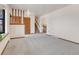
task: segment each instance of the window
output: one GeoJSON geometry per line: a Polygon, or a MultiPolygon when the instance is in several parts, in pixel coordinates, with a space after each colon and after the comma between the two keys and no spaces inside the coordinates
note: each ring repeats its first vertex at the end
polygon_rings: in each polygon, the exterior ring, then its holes
{"type": "Polygon", "coordinates": [[[0,33],[5,33],[5,10],[3,9],[1,10],[0,11],[0,33]]]}

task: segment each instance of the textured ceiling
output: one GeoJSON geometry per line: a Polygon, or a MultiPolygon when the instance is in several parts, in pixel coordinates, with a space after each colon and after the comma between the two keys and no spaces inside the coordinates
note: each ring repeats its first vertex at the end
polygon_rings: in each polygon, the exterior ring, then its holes
{"type": "Polygon", "coordinates": [[[29,9],[31,13],[32,13],[37,16],[40,16],[54,11],[58,9],[63,8],[69,5],[67,4],[9,4],[9,5],[11,8],[22,9],[26,11],[28,10],[26,9],[29,9]]]}

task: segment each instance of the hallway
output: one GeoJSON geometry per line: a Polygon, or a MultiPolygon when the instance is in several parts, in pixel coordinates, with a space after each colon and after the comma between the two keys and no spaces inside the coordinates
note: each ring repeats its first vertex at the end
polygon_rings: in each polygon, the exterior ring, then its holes
{"type": "Polygon", "coordinates": [[[45,34],[35,34],[27,36],[25,38],[15,39],[10,40],[6,48],[3,53],[3,55],[66,55],[66,54],[70,55],[74,54],[72,55],[77,54],[79,54],[79,44],[76,44],[62,39],[58,39],[58,37],[52,36],[45,34]]]}

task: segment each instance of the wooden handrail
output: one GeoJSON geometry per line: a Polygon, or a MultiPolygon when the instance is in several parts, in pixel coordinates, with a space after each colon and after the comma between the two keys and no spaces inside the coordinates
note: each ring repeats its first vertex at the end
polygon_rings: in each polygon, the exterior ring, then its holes
{"type": "Polygon", "coordinates": [[[38,26],[40,26],[38,22],[35,18],[35,22],[36,24],[37,22],[38,26]]]}
{"type": "Polygon", "coordinates": [[[37,31],[37,29],[39,33],[39,30],[40,25],[39,25],[37,17],[35,17],[35,28],[36,26],[35,31],[37,31]]]}
{"type": "Polygon", "coordinates": [[[22,24],[22,12],[23,14],[23,20],[24,18],[24,11],[17,9],[13,9],[12,7],[12,15],[10,17],[10,24],[15,24],[13,25],[22,24]],[[21,12],[21,17],[20,15],[21,12]],[[15,12],[14,13],[14,11],[15,11],[15,12]],[[17,13],[16,14],[16,12],[17,12],[17,13]],[[14,14],[15,14],[15,15],[14,16],[14,14]]]}

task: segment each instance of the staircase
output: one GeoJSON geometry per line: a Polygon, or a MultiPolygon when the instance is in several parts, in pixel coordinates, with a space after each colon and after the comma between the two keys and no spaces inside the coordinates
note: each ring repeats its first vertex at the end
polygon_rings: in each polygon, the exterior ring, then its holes
{"type": "Polygon", "coordinates": [[[47,28],[46,25],[42,25],[43,27],[43,33],[46,33],[47,28]]]}
{"type": "Polygon", "coordinates": [[[38,18],[36,16],[35,19],[35,33],[39,33],[40,32],[39,29],[40,26],[38,22],[38,18]]]}

